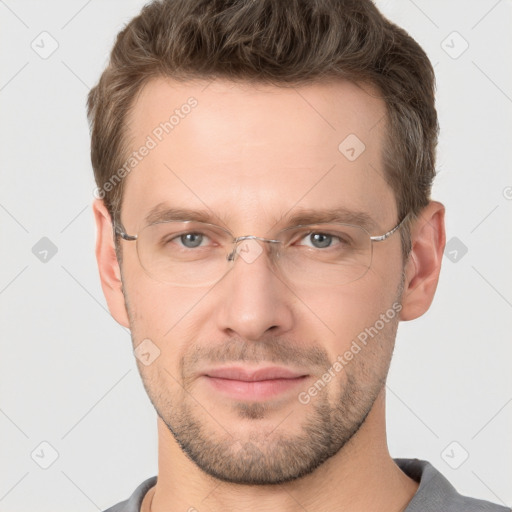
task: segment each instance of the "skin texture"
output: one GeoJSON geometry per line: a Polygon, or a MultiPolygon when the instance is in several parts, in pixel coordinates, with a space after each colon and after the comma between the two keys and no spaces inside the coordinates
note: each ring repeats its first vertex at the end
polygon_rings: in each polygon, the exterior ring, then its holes
{"type": "MultiPolygon", "coordinates": [[[[399,232],[384,242],[374,243],[372,268],[360,279],[341,287],[305,285],[287,281],[274,270],[266,251],[249,264],[240,258],[220,281],[209,287],[180,287],[158,282],[140,267],[135,242],[122,241],[122,273],[115,255],[110,218],[100,199],[93,204],[98,229],[97,256],[103,288],[113,318],[131,329],[134,348],[148,338],[161,352],[149,366],[137,362],[146,390],[158,414],[159,480],[146,497],[143,508],[154,510],[275,510],[402,511],[418,487],[395,465],[387,450],[385,422],[385,383],[399,320],[412,320],[429,308],[437,285],[445,239],[443,206],[432,201],[421,213],[412,229],[413,250],[407,262],[402,262],[399,232]],[[216,389],[204,375],[208,369],[230,364],[252,370],[276,364],[305,375],[301,383],[268,399],[254,400],[235,399],[216,389]],[[375,326],[381,315],[397,305],[400,310],[306,405],[298,400],[298,394],[309,389],[365,329],[375,326]]],[[[303,209],[344,208],[365,213],[373,220],[372,235],[382,235],[398,223],[395,195],[385,181],[381,158],[385,120],[385,105],[372,90],[341,81],[290,88],[236,83],[225,81],[178,83],[160,78],[149,83],[137,99],[128,122],[131,148],[138,148],[161,122],[193,96],[198,105],[174,127],[126,178],[121,220],[128,234],[137,234],[144,225],[144,217],[157,204],[214,212],[213,222],[227,227],[236,236],[251,234],[268,238],[287,225],[287,217],[303,209]],[[363,154],[351,162],[337,148],[349,134],[355,134],[366,146],[363,154]]]]}

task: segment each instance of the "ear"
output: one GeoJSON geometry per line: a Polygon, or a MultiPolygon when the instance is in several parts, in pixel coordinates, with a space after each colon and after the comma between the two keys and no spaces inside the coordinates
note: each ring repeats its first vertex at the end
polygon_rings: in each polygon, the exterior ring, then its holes
{"type": "Polygon", "coordinates": [[[96,199],[93,204],[93,210],[95,219],[97,235],[96,244],[96,257],[98,265],[102,288],[111,314],[117,322],[129,329],[129,322],[122,289],[121,273],[118,261],[116,256],[113,235],[113,229],[110,215],[102,200],[96,199]]]}
{"type": "Polygon", "coordinates": [[[432,200],[418,215],[411,227],[411,242],[412,248],[405,267],[405,277],[404,290],[402,296],[402,309],[400,315],[400,320],[412,320],[421,316],[427,311],[431,304],[437,287],[446,239],[444,221],[445,208],[442,204],[432,200]]]}

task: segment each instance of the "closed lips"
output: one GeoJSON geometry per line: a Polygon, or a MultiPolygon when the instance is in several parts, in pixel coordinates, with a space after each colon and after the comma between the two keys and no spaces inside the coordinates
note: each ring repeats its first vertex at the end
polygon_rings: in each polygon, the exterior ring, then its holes
{"type": "Polygon", "coordinates": [[[279,367],[270,367],[255,369],[257,370],[238,367],[225,367],[208,370],[204,374],[205,376],[215,378],[231,380],[236,380],[250,382],[281,379],[295,379],[305,377],[306,374],[294,371],[287,368],[279,367]]]}

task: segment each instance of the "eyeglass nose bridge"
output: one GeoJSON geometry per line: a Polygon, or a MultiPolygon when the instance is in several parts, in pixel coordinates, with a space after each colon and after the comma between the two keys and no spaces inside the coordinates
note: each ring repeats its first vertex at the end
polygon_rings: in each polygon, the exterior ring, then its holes
{"type": "Polygon", "coordinates": [[[243,236],[237,237],[233,239],[233,249],[227,256],[227,261],[234,261],[238,245],[241,241],[250,240],[256,240],[269,243],[281,243],[281,240],[269,239],[252,235],[247,235],[243,236]]]}

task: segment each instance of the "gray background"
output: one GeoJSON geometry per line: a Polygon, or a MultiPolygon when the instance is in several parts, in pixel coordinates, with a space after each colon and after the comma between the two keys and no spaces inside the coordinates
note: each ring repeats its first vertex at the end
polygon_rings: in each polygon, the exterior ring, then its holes
{"type": "MultiPolygon", "coordinates": [[[[97,81],[117,32],[142,7],[143,1],[28,1],[0,0],[0,123],[1,157],[0,218],[0,321],[1,345],[0,368],[0,511],[99,511],[128,496],[143,479],[156,474],[156,417],[142,387],[131,350],[129,333],[110,318],[102,295],[93,252],[95,235],[91,209],[93,182],[89,158],[89,136],[84,103],[89,88],[97,81]]],[[[512,378],[510,373],[512,317],[512,243],[512,176],[510,172],[512,124],[511,0],[436,1],[382,0],[377,3],[388,17],[408,30],[428,52],[438,76],[438,106],[442,131],[434,197],[446,204],[449,245],[434,306],[422,319],[401,325],[388,383],[388,427],[390,452],[393,456],[429,459],[462,493],[504,504],[512,505],[512,378]]]]}

